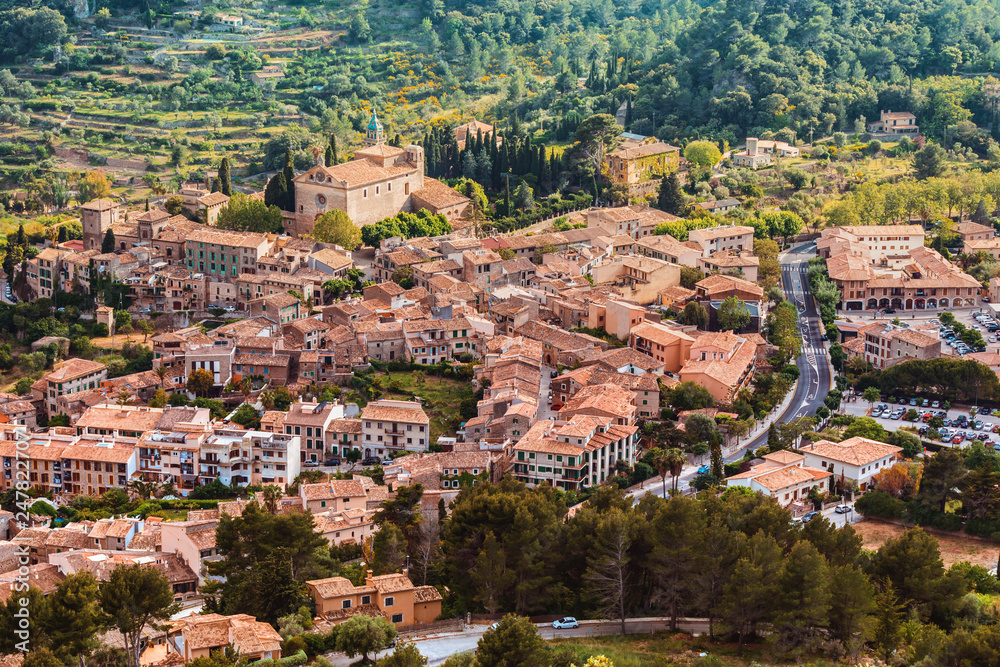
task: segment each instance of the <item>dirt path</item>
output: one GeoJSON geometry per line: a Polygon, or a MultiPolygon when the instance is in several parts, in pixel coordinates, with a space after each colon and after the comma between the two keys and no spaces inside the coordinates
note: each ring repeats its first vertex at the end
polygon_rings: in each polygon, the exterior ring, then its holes
{"type": "MultiPolygon", "coordinates": [[[[988,542],[959,535],[930,534],[938,540],[942,558],[946,567],[964,561],[991,569],[997,566],[999,545],[988,542]]],[[[901,536],[905,529],[898,525],[866,520],[854,525],[855,530],[862,536],[864,549],[876,550],[890,539],[901,536]]]]}

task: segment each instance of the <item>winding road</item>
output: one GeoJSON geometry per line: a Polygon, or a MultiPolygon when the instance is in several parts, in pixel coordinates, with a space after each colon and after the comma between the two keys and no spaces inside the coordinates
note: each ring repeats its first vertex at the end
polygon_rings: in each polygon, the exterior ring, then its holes
{"type": "MultiPolygon", "coordinates": [[[[788,406],[772,420],[779,423],[814,414],[829,392],[833,382],[827,351],[822,340],[822,327],[818,310],[811,296],[807,276],[808,261],[817,255],[815,241],[794,246],[781,256],[782,286],[787,298],[799,309],[799,328],[803,339],[802,352],[796,361],[800,376],[788,406]]],[[[725,457],[726,462],[740,461],[748,448],[755,450],[765,445],[767,440],[767,429],[725,457]]],[[[647,487],[630,492],[636,503],[646,492],[662,496],[662,485],[655,483],[655,479],[647,487]]],[[[694,466],[689,466],[678,480],[678,488],[687,489],[696,472],[694,466]]]]}

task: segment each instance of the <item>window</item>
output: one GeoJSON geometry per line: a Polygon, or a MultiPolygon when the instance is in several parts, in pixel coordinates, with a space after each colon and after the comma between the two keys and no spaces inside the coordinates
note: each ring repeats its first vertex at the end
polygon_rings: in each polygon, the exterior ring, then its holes
{"type": "Polygon", "coordinates": [[[394,606],[394,597],[386,597],[383,604],[387,607],[394,606]]]}
{"type": "Polygon", "coordinates": [[[347,609],[351,608],[351,600],[344,600],[342,603],[342,607],[343,609],[347,609]]]}
{"type": "Polygon", "coordinates": [[[403,622],[403,614],[393,614],[391,618],[392,622],[397,624],[403,622]]]}
{"type": "Polygon", "coordinates": [[[363,596],[362,595],[361,602],[362,605],[366,605],[371,603],[371,597],[367,595],[363,596]]]}

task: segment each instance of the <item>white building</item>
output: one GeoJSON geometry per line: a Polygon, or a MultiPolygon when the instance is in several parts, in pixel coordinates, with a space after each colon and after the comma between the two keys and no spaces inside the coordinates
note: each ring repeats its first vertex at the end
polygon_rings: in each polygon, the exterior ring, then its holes
{"type": "Polygon", "coordinates": [[[882,470],[894,466],[898,459],[898,453],[902,451],[899,447],[861,437],[854,437],[839,443],[821,440],[801,450],[807,464],[827,470],[834,475],[835,480],[842,478],[855,482],[861,492],[866,490],[873,476],[882,470]]]}
{"type": "Polygon", "coordinates": [[[744,486],[773,498],[783,507],[794,503],[807,501],[810,490],[824,491],[831,475],[830,471],[804,466],[805,456],[789,451],[779,451],[764,455],[765,462],[726,480],[728,486],[744,486]]]}

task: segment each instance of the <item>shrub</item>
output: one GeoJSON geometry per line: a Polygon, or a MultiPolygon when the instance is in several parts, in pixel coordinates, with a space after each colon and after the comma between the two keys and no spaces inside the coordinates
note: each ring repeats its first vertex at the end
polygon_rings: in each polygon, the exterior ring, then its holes
{"type": "Polygon", "coordinates": [[[864,516],[892,519],[898,519],[903,517],[907,509],[907,504],[882,491],[872,491],[860,497],[855,504],[855,509],[864,516]]]}

